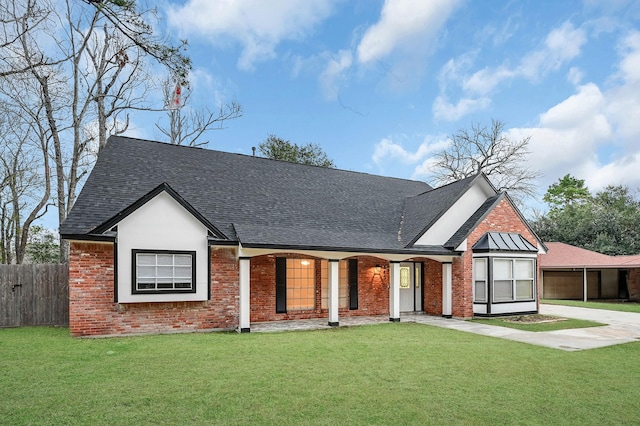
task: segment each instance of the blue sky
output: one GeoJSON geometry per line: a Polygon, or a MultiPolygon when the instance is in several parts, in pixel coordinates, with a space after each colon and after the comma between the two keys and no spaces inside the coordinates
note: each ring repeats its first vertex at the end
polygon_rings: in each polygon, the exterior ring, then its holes
{"type": "MultiPolygon", "coordinates": [[[[208,148],[248,154],[271,133],[299,144],[319,143],[339,168],[428,181],[431,154],[447,145],[447,136],[474,123],[489,123],[492,118],[505,122],[508,135],[515,138],[531,137],[530,165],[543,173],[538,183],[541,197],[551,183],[568,173],[585,180],[590,189],[597,190],[609,184],[623,184],[639,189],[640,185],[640,1],[609,0],[561,1],[379,0],[192,0],[157,3],[165,30],[177,38],[187,38],[193,63],[191,108],[204,104],[216,109],[220,102],[237,101],[244,107],[244,117],[228,122],[226,129],[208,134],[208,148]]],[[[134,116],[129,135],[154,139],[160,137],[145,116],[134,116]]]]}

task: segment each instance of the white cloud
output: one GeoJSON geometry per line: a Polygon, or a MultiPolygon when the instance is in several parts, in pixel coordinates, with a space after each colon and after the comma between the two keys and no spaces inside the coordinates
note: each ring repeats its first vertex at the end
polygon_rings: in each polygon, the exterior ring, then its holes
{"type": "MultiPolygon", "coordinates": [[[[535,125],[530,127],[512,128],[507,131],[507,136],[515,141],[530,137],[529,148],[531,152],[528,160],[532,166],[543,173],[543,177],[539,182],[540,192],[544,193],[549,185],[568,173],[585,180],[592,192],[611,184],[629,185],[632,189],[640,188],[640,142],[640,121],[634,113],[640,109],[640,61],[640,32],[632,32],[623,38],[620,47],[615,79],[609,79],[606,86],[601,87],[592,82],[576,86],[573,94],[540,114],[535,125]]],[[[374,160],[401,161],[414,166],[413,178],[428,177],[433,166],[432,149],[423,155],[407,151],[400,145],[384,139],[376,148],[374,160]]],[[[457,104],[449,104],[442,95],[434,104],[434,115],[443,118],[454,118],[465,113],[467,97],[457,104]]],[[[576,84],[582,77],[580,70],[574,69],[569,72],[576,84]]]]}
{"type": "Polygon", "coordinates": [[[567,81],[568,81],[576,86],[580,84],[584,76],[583,72],[578,68],[576,67],[571,67],[568,72],[567,75],[567,81]]]}
{"type": "Polygon", "coordinates": [[[440,29],[452,13],[458,7],[459,1],[455,0],[431,0],[426,2],[411,0],[385,0],[381,13],[380,20],[375,24],[367,29],[357,48],[357,59],[362,63],[383,59],[398,49],[408,52],[427,49],[434,44],[434,40],[440,29]]]}
{"type": "Polygon", "coordinates": [[[544,47],[525,56],[516,70],[517,74],[531,80],[536,80],[551,71],[559,69],[563,64],[578,56],[580,54],[582,46],[586,43],[587,39],[585,31],[579,28],[576,30],[570,22],[565,22],[562,26],[551,31],[547,36],[544,47]]]}
{"type": "Polygon", "coordinates": [[[505,80],[516,76],[515,72],[504,66],[502,66],[496,69],[492,69],[486,68],[476,72],[470,77],[464,80],[462,86],[465,91],[484,95],[489,93],[495,89],[495,87],[505,80]]]}
{"type": "Polygon", "coordinates": [[[431,169],[427,165],[434,153],[442,150],[450,143],[447,137],[426,136],[414,152],[409,151],[400,144],[388,138],[384,138],[375,146],[372,160],[382,169],[385,163],[397,161],[405,165],[416,165],[410,178],[415,179],[428,175],[422,171],[431,169]]]}
{"type": "Polygon", "coordinates": [[[324,70],[321,74],[319,78],[326,99],[335,100],[339,93],[341,85],[344,80],[344,73],[348,71],[352,64],[352,52],[347,50],[340,50],[338,53],[330,57],[324,70]]]}
{"type": "Polygon", "coordinates": [[[449,103],[446,98],[442,96],[438,96],[435,100],[432,107],[433,115],[436,120],[455,121],[466,115],[476,111],[485,110],[491,102],[490,98],[484,97],[475,99],[469,98],[462,98],[455,104],[449,103]]]}
{"type": "Polygon", "coordinates": [[[169,24],[188,35],[200,35],[207,38],[214,44],[225,43],[230,39],[242,44],[243,50],[238,61],[239,68],[246,70],[252,69],[256,62],[263,61],[274,57],[277,45],[284,40],[300,40],[313,31],[316,26],[331,14],[335,0],[271,0],[267,1],[259,0],[189,0],[181,7],[170,7],[168,11],[169,24]]]}
{"type": "Polygon", "coordinates": [[[628,83],[635,83],[640,82],[640,32],[634,31],[626,36],[621,42],[618,51],[624,56],[620,63],[619,67],[622,78],[628,83]]]}
{"type": "MultiPolygon", "coordinates": [[[[565,22],[559,27],[549,32],[542,47],[524,55],[516,66],[511,66],[506,62],[496,67],[486,67],[466,76],[462,72],[470,67],[470,58],[476,57],[465,54],[455,60],[451,60],[444,65],[440,71],[441,93],[434,103],[433,112],[437,118],[453,121],[460,119],[465,115],[488,107],[491,103],[487,96],[496,90],[504,82],[519,78],[536,81],[550,72],[557,70],[562,66],[579,55],[583,46],[587,40],[585,31],[580,28],[574,28],[570,22],[565,22]],[[442,84],[443,80],[450,82],[457,83],[463,90],[462,99],[455,104],[443,104],[442,99],[446,97],[447,86],[442,84]],[[456,72],[452,76],[448,75],[452,70],[456,72]],[[471,102],[475,96],[482,97],[471,102]],[[442,75],[447,76],[445,80],[442,75]]],[[[583,77],[575,72],[570,76],[576,83],[583,77]]]]}
{"type": "MultiPolygon", "coordinates": [[[[640,167],[640,145],[636,142],[640,136],[640,126],[637,119],[628,112],[640,109],[640,95],[633,82],[625,81],[620,85],[603,92],[597,85],[590,83],[578,87],[576,93],[540,115],[538,125],[531,128],[510,129],[509,135],[514,138],[531,137],[530,147],[531,151],[530,161],[546,175],[540,184],[543,191],[553,182],[568,173],[585,180],[591,190],[599,190],[610,184],[625,184],[637,189],[640,185],[640,176],[637,172],[640,167]]],[[[636,51],[631,51],[620,60],[622,66],[636,51]]]]}

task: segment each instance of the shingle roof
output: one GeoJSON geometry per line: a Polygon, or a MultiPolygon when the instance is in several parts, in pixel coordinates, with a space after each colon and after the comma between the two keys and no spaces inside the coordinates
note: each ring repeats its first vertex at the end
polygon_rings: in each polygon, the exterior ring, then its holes
{"type": "Polygon", "coordinates": [[[545,243],[548,249],[547,253],[540,256],[540,268],[573,268],[596,267],[606,268],[627,267],[640,267],[640,255],[630,256],[611,256],[603,254],[560,242],[549,242],[545,243]]]}
{"type": "Polygon", "coordinates": [[[469,218],[444,245],[447,247],[454,248],[460,245],[463,241],[471,232],[504,197],[504,193],[500,193],[487,199],[469,218]]]}
{"type": "Polygon", "coordinates": [[[452,206],[465,191],[469,189],[470,184],[476,179],[475,175],[406,199],[403,212],[402,221],[399,238],[406,246],[410,245],[416,241],[428,228],[452,206]]]}
{"type": "MultiPolygon", "coordinates": [[[[277,244],[285,246],[311,245],[330,248],[396,250],[405,249],[406,241],[398,238],[405,199],[418,198],[408,202],[409,221],[403,224],[412,234],[442,213],[436,209],[456,200],[465,185],[464,181],[433,191],[427,183],[348,171],[303,165],[238,154],[180,146],[124,137],[111,137],[102,153],[67,219],[59,229],[63,237],[88,235],[161,185],[166,184],[216,228],[230,241],[240,240],[243,244],[277,244]],[[431,191],[431,196],[417,197],[431,191]]],[[[420,251],[450,252],[442,247],[421,247],[420,251]]]]}

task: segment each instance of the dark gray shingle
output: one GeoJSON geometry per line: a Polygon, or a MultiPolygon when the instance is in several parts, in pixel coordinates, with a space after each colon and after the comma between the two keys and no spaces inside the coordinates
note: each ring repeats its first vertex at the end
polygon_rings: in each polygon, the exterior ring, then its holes
{"type": "MultiPolygon", "coordinates": [[[[419,199],[410,201],[410,220],[419,220],[422,224],[404,224],[412,232],[424,226],[423,212],[428,219],[434,215],[432,207],[455,201],[446,198],[459,196],[456,184],[434,192],[426,183],[348,171],[303,165],[237,154],[167,144],[124,137],[111,137],[102,153],[67,219],[59,230],[63,236],[87,235],[165,182],[230,240],[287,245],[307,245],[361,249],[400,249],[407,245],[397,239],[405,199],[433,192],[422,207],[419,199]]],[[[447,251],[441,247],[435,251],[447,251]]]]}

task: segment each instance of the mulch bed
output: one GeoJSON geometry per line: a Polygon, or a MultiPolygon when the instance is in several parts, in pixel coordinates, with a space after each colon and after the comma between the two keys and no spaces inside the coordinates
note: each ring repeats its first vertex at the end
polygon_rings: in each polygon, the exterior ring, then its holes
{"type": "Polygon", "coordinates": [[[548,323],[553,322],[564,321],[567,319],[565,318],[548,315],[534,314],[528,315],[522,315],[510,316],[501,318],[503,321],[515,323],[527,323],[531,324],[540,323],[548,323]]]}

